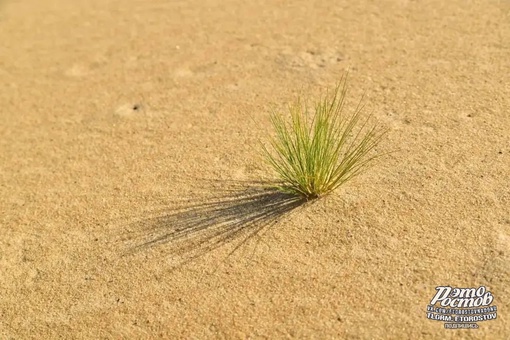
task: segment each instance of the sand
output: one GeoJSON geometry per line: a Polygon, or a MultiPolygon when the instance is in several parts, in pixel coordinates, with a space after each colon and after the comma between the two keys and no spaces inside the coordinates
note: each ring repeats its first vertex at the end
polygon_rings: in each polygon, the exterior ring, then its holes
{"type": "Polygon", "coordinates": [[[224,1],[5,0],[0,3],[0,339],[92,339],[191,338],[506,339],[510,333],[510,3],[506,1],[224,1]],[[313,99],[335,84],[347,70],[349,74],[349,109],[365,94],[366,112],[389,131],[378,151],[393,151],[363,175],[315,203],[298,206],[261,189],[257,182],[273,175],[259,159],[259,142],[270,130],[269,114],[273,108],[282,109],[300,93],[313,99]],[[445,330],[442,322],[427,320],[426,309],[438,286],[486,287],[493,293],[498,319],[479,323],[479,330],[445,330]]]}

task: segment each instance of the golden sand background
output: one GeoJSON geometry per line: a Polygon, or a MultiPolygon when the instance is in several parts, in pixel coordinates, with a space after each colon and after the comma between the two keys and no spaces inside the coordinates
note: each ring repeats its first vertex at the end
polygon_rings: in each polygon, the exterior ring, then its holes
{"type": "Polygon", "coordinates": [[[439,339],[470,338],[505,339],[510,333],[510,187],[510,3],[506,1],[362,1],[192,0],[188,1],[96,0],[4,0],[0,4],[0,339],[106,338],[268,338],[439,339]],[[337,82],[348,69],[351,105],[365,92],[366,110],[389,131],[381,150],[396,150],[365,174],[321,201],[285,212],[252,195],[258,193],[255,182],[270,174],[258,157],[258,140],[267,134],[271,106],[283,107],[300,92],[314,98],[337,82]],[[479,330],[447,331],[440,322],[426,320],[425,310],[438,285],[473,287],[485,285],[494,293],[499,319],[480,323],[479,330]],[[202,232],[241,232],[239,239],[258,231],[231,254],[236,243],[223,245],[192,261],[176,266],[175,250],[198,252],[191,240],[171,238],[178,228],[208,228],[184,235],[200,241],[209,237],[202,232]]]}

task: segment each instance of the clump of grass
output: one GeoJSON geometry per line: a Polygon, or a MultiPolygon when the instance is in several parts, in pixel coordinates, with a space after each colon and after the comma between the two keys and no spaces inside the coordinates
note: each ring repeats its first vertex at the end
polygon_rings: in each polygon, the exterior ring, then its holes
{"type": "Polygon", "coordinates": [[[283,115],[277,112],[272,112],[271,119],[276,135],[270,140],[269,146],[262,145],[265,158],[269,164],[276,172],[279,178],[276,187],[283,192],[301,196],[308,200],[316,199],[331,192],[349,180],[363,172],[378,155],[373,153],[374,149],[379,143],[384,134],[376,125],[369,126],[369,117],[362,117],[363,106],[361,100],[352,114],[344,114],[344,104],[347,91],[345,76],[331,93],[326,95],[315,103],[314,110],[311,114],[299,98],[289,107],[290,116],[287,120],[283,115]]]}

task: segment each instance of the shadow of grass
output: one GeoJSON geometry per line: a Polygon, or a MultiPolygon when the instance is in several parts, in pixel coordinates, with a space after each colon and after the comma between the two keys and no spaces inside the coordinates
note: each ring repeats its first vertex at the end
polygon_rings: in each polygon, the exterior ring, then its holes
{"type": "Polygon", "coordinates": [[[196,197],[201,203],[191,204],[187,201],[176,202],[171,209],[165,209],[155,216],[138,220],[129,224],[128,229],[129,239],[134,240],[136,244],[131,248],[130,252],[146,249],[157,246],[165,245],[165,252],[169,252],[179,263],[186,262],[224,245],[237,242],[231,254],[250,238],[258,234],[263,229],[276,222],[279,218],[305,203],[306,199],[283,193],[260,182],[245,183],[237,182],[235,184],[223,182],[222,188],[212,188],[214,193],[208,197],[196,197]]]}

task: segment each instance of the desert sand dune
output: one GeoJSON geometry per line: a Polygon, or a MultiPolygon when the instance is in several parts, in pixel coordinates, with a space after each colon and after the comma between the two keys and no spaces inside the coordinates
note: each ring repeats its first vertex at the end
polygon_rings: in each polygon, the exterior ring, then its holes
{"type": "Polygon", "coordinates": [[[423,339],[507,339],[510,335],[510,56],[510,3],[503,1],[225,1],[3,0],[0,7],[0,339],[272,338],[423,339]],[[308,205],[262,189],[259,182],[272,177],[270,169],[260,160],[259,143],[271,129],[269,117],[272,107],[283,109],[300,94],[314,100],[349,71],[348,108],[353,108],[364,93],[367,112],[389,131],[379,151],[395,151],[381,159],[369,171],[328,196],[308,205]],[[427,319],[427,306],[439,285],[458,287],[486,287],[493,293],[498,319],[479,323],[479,329],[446,330],[441,322],[427,319]]]}

